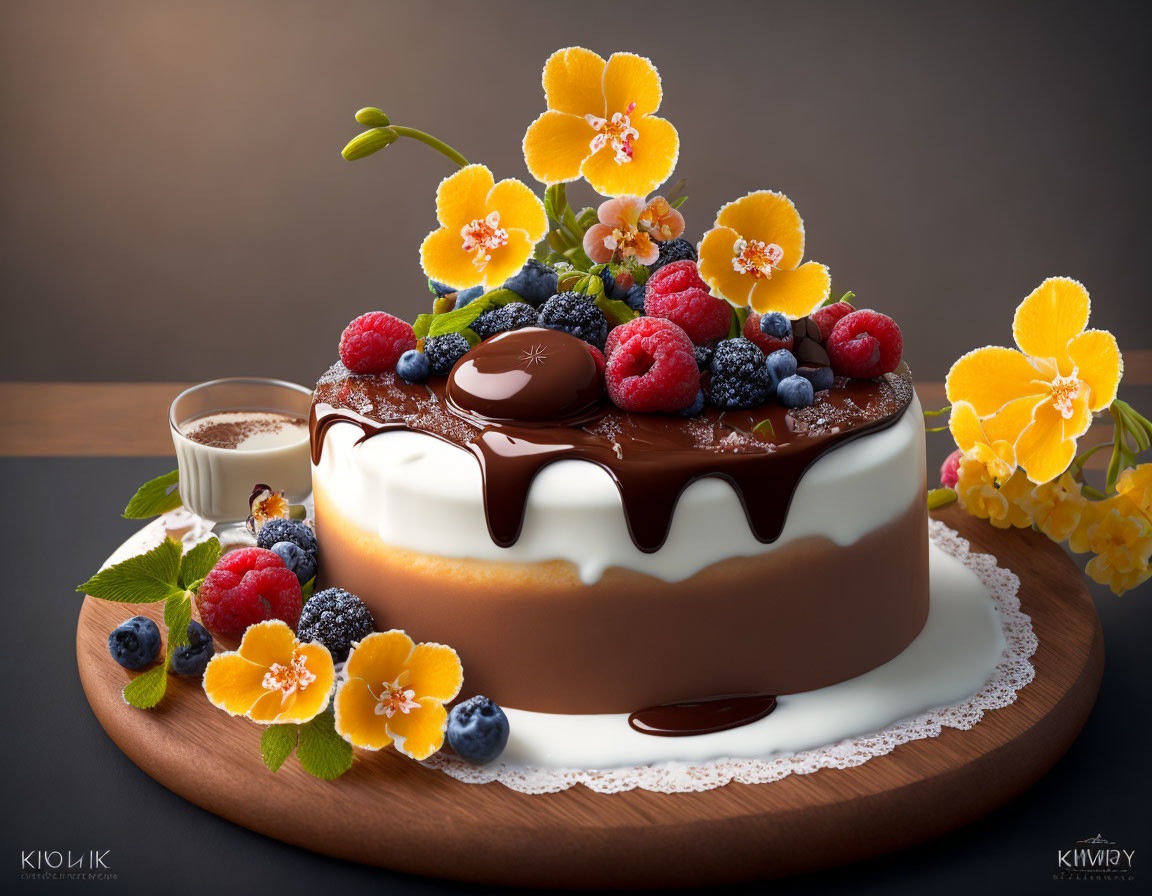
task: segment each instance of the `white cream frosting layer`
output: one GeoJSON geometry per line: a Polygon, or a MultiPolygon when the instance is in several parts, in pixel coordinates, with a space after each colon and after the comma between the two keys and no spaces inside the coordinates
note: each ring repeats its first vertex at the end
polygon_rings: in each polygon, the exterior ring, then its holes
{"type": "Polygon", "coordinates": [[[899,516],[916,499],[925,480],[924,426],[920,404],[916,398],[895,425],[836,447],[813,463],[797,485],[781,537],[767,546],[755,539],[734,489],[724,480],[710,477],[691,484],[681,495],[665,545],[653,554],[640,551],[629,537],[618,490],[607,472],[591,462],[564,459],[542,468],[529,491],[522,533],[516,544],[504,549],[491,540],[485,519],[479,463],[471,454],[430,435],[400,430],[382,433],[355,444],[364,435],[359,426],[339,421],[327,429],[320,463],[313,468],[314,485],[352,522],[390,546],[441,556],[522,563],[561,559],[573,562],[586,585],[596,582],[609,567],[617,566],[671,581],[680,581],[721,560],[778,551],[796,539],[819,534],[845,546],[899,516]]]}

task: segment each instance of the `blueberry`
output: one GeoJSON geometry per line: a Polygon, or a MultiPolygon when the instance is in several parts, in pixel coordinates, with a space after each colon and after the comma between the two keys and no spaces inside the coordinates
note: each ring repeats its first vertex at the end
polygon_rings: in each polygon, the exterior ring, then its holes
{"type": "Polygon", "coordinates": [[[203,675],[208,662],[214,654],[214,645],[212,636],[199,622],[191,621],[187,631],[189,644],[175,649],[172,654],[170,670],[174,675],[198,677],[203,675]]]}
{"type": "Polygon", "coordinates": [[[419,384],[425,383],[430,374],[430,365],[426,356],[421,352],[415,349],[410,349],[402,354],[396,363],[396,374],[408,383],[419,384]]]}
{"type": "Polygon", "coordinates": [[[317,569],[317,557],[315,553],[306,551],[292,542],[282,541],[274,544],[269,550],[281,557],[286,567],[295,574],[301,585],[315,577],[317,569]]]}
{"type": "Polygon", "coordinates": [[[455,305],[455,309],[462,308],[485,293],[482,285],[457,292],[455,305]]]}
{"type": "Polygon", "coordinates": [[[798,375],[791,375],[781,380],[776,390],[777,400],[783,407],[796,409],[810,406],[814,400],[814,392],[813,385],[808,379],[798,375]]]}
{"type": "Polygon", "coordinates": [[[795,374],[797,370],[797,360],[793,354],[786,349],[778,349],[767,356],[765,363],[774,383],[778,383],[784,379],[795,374]]]}
{"type": "Polygon", "coordinates": [[[781,312],[768,312],[761,316],[759,323],[762,333],[777,339],[786,339],[792,335],[792,322],[781,312]]]}
{"type": "Polygon", "coordinates": [[[772,390],[772,379],[765,365],[763,351],[744,336],[720,341],[714,351],[711,363],[710,400],[719,407],[731,409],[752,407],[763,404],[770,398],[772,390]]]}
{"type": "Polygon", "coordinates": [[[693,402],[689,407],[680,412],[684,416],[693,417],[697,417],[703,412],[705,405],[705,397],[704,392],[700,390],[693,402]]]}
{"type": "Polygon", "coordinates": [[[797,369],[797,374],[809,380],[812,384],[814,391],[820,391],[830,389],[833,384],[834,376],[832,368],[828,367],[801,367],[797,369]]]}
{"type": "Polygon", "coordinates": [[[159,629],[155,622],[145,616],[136,616],[123,623],[111,632],[108,638],[108,647],[113,659],[126,669],[135,670],[151,664],[158,656],[161,645],[161,638],[159,629]]]}
{"type": "Polygon", "coordinates": [[[513,291],[532,306],[539,306],[557,293],[558,279],[556,271],[550,267],[534,259],[529,259],[522,269],[504,283],[503,288],[513,291]]]}
{"type": "Polygon", "coordinates": [[[435,296],[439,298],[445,296],[449,293],[455,291],[453,287],[430,278],[428,281],[429,288],[435,296]]]}
{"type": "Polygon", "coordinates": [[[450,712],[447,723],[447,738],[451,747],[461,758],[476,764],[488,763],[498,757],[505,748],[509,734],[509,722],[501,708],[485,696],[475,696],[455,706],[450,712]]]}
{"type": "Polygon", "coordinates": [[[314,556],[318,556],[318,546],[314,532],[304,521],[281,518],[275,518],[267,521],[262,525],[257,535],[257,546],[264,549],[270,549],[277,543],[287,541],[292,543],[314,556]]]}
{"type": "Polygon", "coordinates": [[[451,370],[456,361],[470,350],[471,346],[461,333],[450,333],[445,335],[427,338],[424,345],[424,352],[430,365],[431,372],[439,376],[446,376],[451,370]]]}
{"type": "Polygon", "coordinates": [[[540,327],[562,331],[581,339],[603,351],[608,331],[608,320],[588,295],[572,292],[566,292],[551,297],[540,309],[538,323],[540,327]]]}
{"type": "Polygon", "coordinates": [[[643,311],[646,291],[646,286],[639,284],[634,284],[626,293],[623,300],[631,309],[638,311],[643,311]]]}

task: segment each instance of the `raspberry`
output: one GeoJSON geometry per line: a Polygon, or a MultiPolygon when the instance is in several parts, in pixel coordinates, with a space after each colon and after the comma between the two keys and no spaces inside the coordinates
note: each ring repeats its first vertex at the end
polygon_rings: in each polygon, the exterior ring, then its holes
{"type": "Polygon", "coordinates": [[[809,316],[810,320],[814,321],[820,329],[821,341],[826,343],[836,323],[846,315],[856,310],[852,305],[846,302],[838,302],[820,308],[809,316]]]}
{"type": "Polygon", "coordinates": [[[250,625],[270,619],[280,619],[294,629],[299,619],[302,603],[301,586],[295,574],[285,567],[283,560],[272,551],[260,548],[246,548],[226,553],[204,580],[196,597],[197,607],[203,624],[216,636],[238,639],[250,625]]]}
{"type": "Polygon", "coordinates": [[[763,354],[757,346],[748,339],[738,337],[721,341],[716,347],[711,364],[710,399],[717,406],[730,409],[753,407],[765,403],[771,395],[772,381],[763,354]]]}
{"type": "Polygon", "coordinates": [[[763,332],[760,322],[762,316],[755,312],[750,312],[743,326],[742,335],[756,345],[767,355],[782,349],[791,350],[793,346],[793,337],[790,332],[786,338],[778,339],[763,332]]]}
{"type": "Polygon", "coordinates": [[[574,292],[565,292],[552,297],[540,308],[538,326],[569,333],[600,349],[604,347],[608,331],[608,321],[590,296],[574,292]]]}
{"type": "Polygon", "coordinates": [[[596,364],[599,375],[603,379],[606,368],[606,360],[604,355],[599,349],[591,345],[587,345],[588,350],[596,364]]]}
{"type": "Polygon", "coordinates": [[[681,237],[659,243],[659,255],[657,261],[649,267],[652,272],[677,261],[688,260],[695,262],[698,258],[697,251],[694,245],[686,239],[681,237]]]}
{"type": "Polygon", "coordinates": [[[619,333],[607,362],[606,381],[609,396],[613,403],[624,410],[640,412],[678,412],[692,405],[700,389],[699,372],[690,344],[683,334],[677,335],[669,325],[655,326],[652,319],[638,318],[617,328],[612,333],[619,333]]]}
{"type": "Polygon", "coordinates": [[[943,487],[954,488],[958,481],[958,475],[960,462],[962,453],[960,449],[956,449],[946,458],[941,467],[940,472],[940,485],[943,487]]]}
{"type": "Polygon", "coordinates": [[[705,345],[728,336],[731,319],[731,308],[725,301],[709,295],[709,288],[699,276],[695,261],[683,260],[667,264],[650,277],[646,285],[644,309],[649,316],[668,319],[685,331],[694,344],[705,345]]]}
{"type": "Polygon", "coordinates": [[[465,337],[459,333],[450,333],[445,335],[425,339],[424,352],[429,362],[430,368],[432,373],[439,376],[447,376],[456,362],[472,348],[465,337]]]}
{"type": "Polygon", "coordinates": [[[693,351],[694,346],[683,330],[670,321],[657,317],[641,317],[615,328],[608,335],[604,350],[605,357],[610,357],[622,341],[639,336],[648,336],[658,333],[666,334],[670,338],[678,340],[686,350],[693,351]]]}
{"type": "Polygon", "coordinates": [[[900,329],[894,320],[886,315],[868,309],[851,312],[836,323],[829,336],[825,347],[834,370],[843,375],[858,378],[874,378],[895,370],[901,360],[903,343],[900,329]]]}
{"type": "Polygon", "coordinates": [[[400,356],[406,351],[415,348],[416,341],[412,326],[406,322],[384,312],[371,312],[355,318],[345,329],[340,337],[339,352],[341,360],[350,371],[360,374],[382,373],[393,370],[400,356]]]}

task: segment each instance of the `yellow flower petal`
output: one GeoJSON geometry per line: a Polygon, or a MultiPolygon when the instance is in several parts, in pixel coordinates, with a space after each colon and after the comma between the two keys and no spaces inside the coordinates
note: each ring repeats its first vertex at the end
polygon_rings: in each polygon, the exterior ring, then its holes
{"type": "Polygon", "coordinates": [[[336,693],[334,704],[336,731],[353,746],[373,750],[383,749],[393,742],[387,731],[387,717],[382,714],[377,715],[375,711],[378,702],[363,679],[353,678],[341,684],[336,693]]]}
{"type": "Polygon", "coordinates": [[[534,178],[542,183],[553,184],[577,180],[581,175],[581,165],[592,152],[590,144],[596,133],[583,118],[562,112],[549,110],[538,117],[527,129],[523,142],[523,150],[527,167],[534,178]]]}
{"type": "Polygon", "coordinates": [[[417,701],[421,707],[406,713],[398,713],[388,720],[387,729],[390,736],[394,739],[397,750],[413,759],[422,760],[438,751],[442,747],[446,727],[447,713],[442,704],[432,698],[422,698],[417,701]]]}
{"type": "Polygon", "coordinates": [[[606,62],[597,54],[580,46],[557,50],[546,62],[543,72],[542,81],[548,108],[580,116],[591,114],[602,117],[606,114],[602,82],[606,62]]]}
{"type": "Polygon", "coordinates": [[[473,265],[473,255],[464,251],[462,247],[463,242],[458,229],[453,231],[445,226],[428,235],[422,243],[420,251],[422,268],[427,276],[457,289],[465,289],[481,284],[484,274],[473,265]]]}
{"type": "Polygon", "coordinates": [[[263,696],[253,704],[248,713],[248,717],[253,721],[263,724],[270,724],[282,721],[280,717],[285,705],[293,702],[291,697],[286,699],[282,692],[278,690],[264,691],[263,696]]]}
{"type": "Polygon", "coordinates": [[[494,177],[486,165],[470,164],[441,181],[437,189],[436,199],[437,217],[440,223],[450,231],[458,234],[462,227],[473,220],[482,219],[486,213],[485,208],[486,198],[494,186],[494,177]]]}
{"type": "Polygon", "coordinates": [[[775,270],[771,277],[757,280],[752,290],[749,303],[755,312],[779,311],[794,319],[806,316],[820,306],[829,297],[831,281],[828,267],[815,262],[808,262],[793,270],[775,270]]]}
{"type": "Polygon", "coordinates": [[[779,266],[780,270],[791,270],[798,267],[803,257],[805,236],[803,222],[792,201],[782,193],[760,189],[721,207],[716,216],[716,225],[731,228],[746,240],[755,240],[778,245],[784,252],[779,266]]]}
{"type": "Polygon", "coordinates": [[[414,645],[413,640],[404,632],[397,629],[386,632],[379,632],[368,635],[350,652],[345,671],[347,678],[364,678],[371,686],[376,687],[382,683],[393,682],[406,667],[406,661],[414,645]]]}
{"type": "Polygon", "coordinates": [[[990,444],[1002,439],[1013,445],[1023,431],[1031,424],[1037,405],[1044,400],[1043,396],[1031,395],[1007,403],[996,413],[980,420],[990,444]]]}
{"type": "Polygon", "coordinates": [[[603,72],[603,94],[605,101],[605,118],[616,112],[629,114],[634,122],[635,116],[652,114],[658,110],[662,96],[662,88],[658,71],[649,59],[632,53],[617,52],[610,57],[603,72]],[[630,114],[626,107],[635,102],[635,108],[630,114]]]}
{"type": "Polygon", "coordinates": [[[324,645],[317,643],[308,643],[297,648],[295,656],[303,656],[308,671],[317,677],[307,687],[296,691],[291,705],[286,705],[283,714],[276,721],[300,723],[310,720],[327,708],[335,679],[335,670],[332,656],[324,645]]]}
{"type": "Polygon", "coordinates": [[[1091,393],[1088,397],[1089,406],[1092,411],[1100,411],[1112,403],[1116,396],[1118,385],[1123,373],[1123,363],[1115,337],[1110,332],[1099,330],[1088,330],[1073,338],[1068,345],[1068,354],[1077,371],[1078,378],[1089,386],[1091,393]]]}
{"type": "Polygon", "coordinates": [[[1047,383],[1024,355],[1015,350],[1001,347],[983,347],[964,355],[953,364],[946,378],[946,391],[949,402],[965,401],[972,405],[978,416],[983,417],[996,413],[1010,402],[1030,396],[1037,396],[1037,401],[1048,393],[1047,383]]]}
{"type": "Polygon", "coordinates": [[[733,247],[740,235],[729,227],[716,226],[705,234],[698,248],[698,273],[710,288],[712,294],[724,299],[737,308],[746,306],[756,281],[751,275],[738,272],[733,268],[732,261],[734,256],[733,247]]]}
{"type": "Polygon", "coordinates": [[[969,451],[975,445],[979,443],[990,444],[974,408],[966,402],[960,401],[953,404],[950,412],[948,424],[950,432],[957,446],[963,451],[969,451]]]}
{"type": "Polygon", "coordinates": [[[428,697],[445,703],[456,697],[464,680],[461,662],[455,650],[447,646],[434,643],[422,643],[416,645],[408,659],[407,666],[411,674],[409,685],[420,698],[428,697]]]}
{"type": "Polygon", "coordinates": [[[1017,461],[1034,483],[1045,483],[1060,476],[1067,468],[1075,456],[1076,443],[1074,438],[1065,438],[1065,420],[1050,403],[1044,402],[1037,407],[1033,421],[1021,434],[1015,445],[1017,461]]]}
{"type": "Polygon", "coordinates": [[[1018,346],[1026,354],[1034,357],[1055,359],[1062,375],[1071,375],[1071,363],[1068,354],[1068,343],[1086,327],[1090,310],[1090,302],[1087,290],[1077,281],[1062,277],[1054,277],[1046,280],[1024,299],[1016,311],[1013,323],[1013,335],[1018,346]]]}
{"type": "Polygon", "coordinates": [[[516,179],[509,178],[500,181],[490,190],[486,198],[486,212],[498,211],[500,218],[500,227],[508,229],[516,229],[524,231],[532,243],[536,243],[543,238],[547,230],[547,216],[542,202],[527,185],[516,179]]]}
{"type": "Polygon", "coordinates": [[[228,652],[214,656],[206,668],[203,681],[204,690],[210,702],[217,707],[233,715],[246,715],[257,701],[267,693],[261,684],[268,668],[251,662],[236,652],[228,652]]]}
{"type": "Polygon", "coordinates": [[[286,664],[290,661],[297,642],[295,634],[287,624],[279,620],[267,620],[251,626],[245,631],[237,652],[247,660],[261,667],[268,668],[274,663],[286,664]]]}
{"type": "Polygon", "coordinates": [[[679,140],[676,130],[670,122],[655,116],[632,117],[632,125],[640,134],[633,140],[633,155],[631,161],[623,163],[616,162],[613,147],[607,146],[585,159],[580,171],[590,185],[603,196],[646,195],[666,180],[674,169],[678,158],[679,140]]]}
{"type": "Polygon", "coordinates": [[[482,273],[482,283],[487,291],[498,288],[508,279],[520,271],[532,253],[534,244],[522,230],[509,229],[508,234],[508,241],[506,245],[492,251],[490,260],[486,263],[482,273]]]}

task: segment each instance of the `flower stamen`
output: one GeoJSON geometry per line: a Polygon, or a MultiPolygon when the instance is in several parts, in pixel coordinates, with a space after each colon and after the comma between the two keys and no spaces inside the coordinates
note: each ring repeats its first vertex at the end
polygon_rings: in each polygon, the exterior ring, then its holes
{"type": "Polygon", "coordinates": [[[408,673],[402,673],[395,681],[383,684],[379,696],[369,688],[369,691],[377,701],[374,711],[375,715],[383,715],[390,719],[398,713],[407,714],[413,709],[417,709],[421,706],[415,699],[415,690],[407,685],[408,673]]]}
{"type": "Polygon", "coordinates": [[[611,146],[614,153],[614,159],[617,164],[624,164],[632,161],[634,152],[633,141],[639,137],[639,131],[632,126],[630,118],[636,107],[636,102],[630,102],[624,112],[614,112],[610,119],[589,114],[583,116],[596,133],[588,145],[594,154],[606,146],[611,146]]]}
{"type": "Polygon", "coordinates": [[[1051,399],[1054,407],[1064,419],[1071,419],[1074,414],[1074,401],[1080,396],[1081,384],[1077,376],[1077,370],[1073,369],[1073,374],[1067,377],[1057,375],[1051,382],[1051,399]]]}
{"type": "Polygon", "coordinates": [[[307,657],[298,653],[287,666],[277,663],[271,665],[262,680],[262,688],[270,691],[279,690],[285,698],[298,691],[302,692],[317,679],[317,675],[307,668],[307,657]]]}
{"type": "Polygon", "coordinates": [[[783,250],[778,244],[740,238],[733,245],[733,269],[738,273],[751,275],[755,279],[770,279],[773,270],[778,267],[783,258],[783,250]]]}
{"type": "Polygon", "coordinates": [[[472,262],[479,272],[483,270],[491,259],[491,252],[508,244],[508,231],[500,227],[500,213],[494,210],[483,219],[475,219],[461,228],[462,248],[465,252],[475,253],[472,262]]]}

